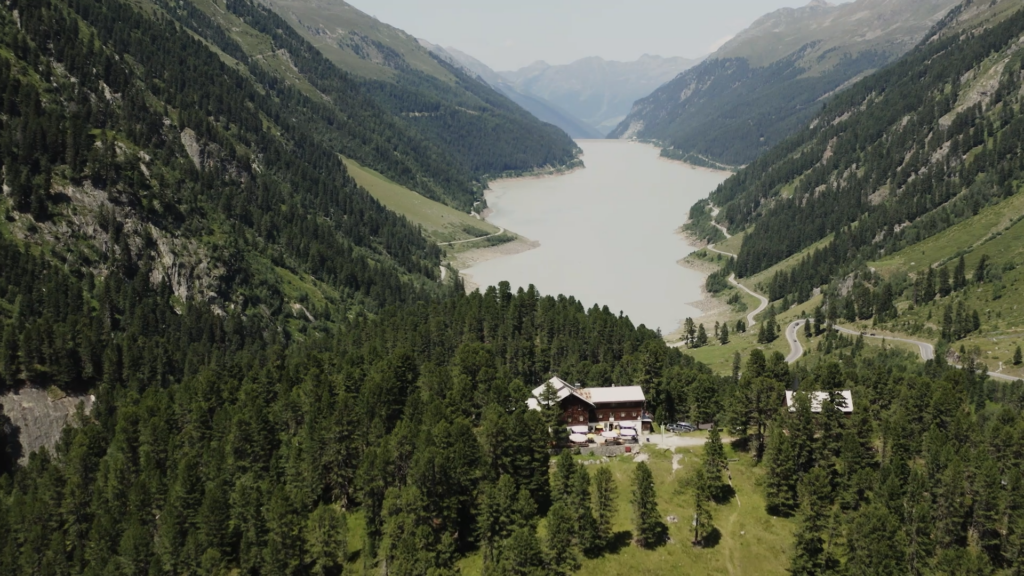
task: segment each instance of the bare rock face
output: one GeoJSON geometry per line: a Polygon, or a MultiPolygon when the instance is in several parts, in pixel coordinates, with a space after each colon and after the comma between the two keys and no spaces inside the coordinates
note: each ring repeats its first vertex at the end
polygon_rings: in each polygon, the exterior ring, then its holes
{"type": "Polygon", "coordinates": [[[181,141],[191,159],[194,163],[197,169],[202,169],[202,151],[195,133],[190,128],[186,128],[181,134],[181,141]]]}
{"type": "Polygon", "coordinates": [[[0,403],[3,407],[4,414],[9,418],[16,429],[16,437],[21,446],[19,464],[25,464],[30,454],[44,447],[52,450],[58,441],[65,426],[74,424],[74,417],[78,404],[82,402],[86,414],[91,412],[94,401],[94,396],[67,396],[52,401],[45,390],[29,387],[0,396],[0,403]]]}

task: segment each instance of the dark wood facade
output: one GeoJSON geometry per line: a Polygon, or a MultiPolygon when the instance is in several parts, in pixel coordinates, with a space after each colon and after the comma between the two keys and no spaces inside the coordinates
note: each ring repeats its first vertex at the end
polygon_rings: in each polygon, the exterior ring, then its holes
{"type": "Polygon", "coordinates": [[[576,396],[571,394],[561,401],[561,405],[563,410],[563,423],[568,426],[587,425],[591,420],[591,413],[593,409],[591,404],[576,396]]]}
{"type": "Polygon", "coordinates": [[[645,413],[644,408],[644,402],[629,402],[602,404],[595,406],[589,403],[575,395],[569,395],[560,402],[563,412],[562,420],[565,425],[570,426],[585,425],[608,422],[641,421],[645,413]]]}
{"type": "Polygon", "coordinates": [[[598,406],[595,410],[596,421],[602,422],[615,421],[638,421],[642,418],[644,402],[629,402],[627,403],[605,404],[598,406]]]}

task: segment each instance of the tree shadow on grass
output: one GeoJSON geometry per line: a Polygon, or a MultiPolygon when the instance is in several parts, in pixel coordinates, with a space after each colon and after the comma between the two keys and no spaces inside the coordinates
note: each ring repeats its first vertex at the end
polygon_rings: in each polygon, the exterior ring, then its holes
{"type": "Polygon", "coordinates": [[[655,529],[649,542],[647,542],[643,549],[648,550],[653,550],[661,547],[665,545],[669,542],[669,537],[668,526],[663,522],[658,522],[656,529],[655,529]]]}
{"type": "Polygon", "coordinates": [[[730,444],[733,449],[738,452],[747,453],[751,451],[752,445],[750,436],[744,436],[733,439],[730,444]]]}
{"type": "Polygon", "coordinates": [[[708,549],[716,547],[721,541],[722,535],[720,531],[717,527],[714,527],[700,544],[694,544],[697,546],[708,549]]]}
{"type": "Polygon", "coordinates": [[[603,549],[598,552],[598,555],[614,555],[619,553],[630,545],[633,539],[633,533],[628,530],[624,530],[613,533],[608,543],[603,549]]]}
{"type": "Polygon", "coordinates": [[[727,483],[723,483],[718,489],[714,491],[712,498],[715,503],[719,505],[723,505],[728,503],[735,497],[736,493],[734,487],[727,483]]]}

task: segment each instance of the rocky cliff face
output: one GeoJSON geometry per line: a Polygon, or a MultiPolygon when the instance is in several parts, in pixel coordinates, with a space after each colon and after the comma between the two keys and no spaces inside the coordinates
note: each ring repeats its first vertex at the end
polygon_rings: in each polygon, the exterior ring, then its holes
{"type": "Polygon", "coordinates": [[[69,425],[76,425],[76,414],[81,406],[83,416],[91,412],[95,398],[91,395],[73,396],[56,395],[52,397],[42,389],[29,387],[16,392],[0,395],[0,404],[3,408],[3,412],[10,420],[12,425],[8,437],[19,445],[14,448],[21,464],[27,462],[29,455],[42,448],[52,449],[60,438],[63,429],[69,425]]]}

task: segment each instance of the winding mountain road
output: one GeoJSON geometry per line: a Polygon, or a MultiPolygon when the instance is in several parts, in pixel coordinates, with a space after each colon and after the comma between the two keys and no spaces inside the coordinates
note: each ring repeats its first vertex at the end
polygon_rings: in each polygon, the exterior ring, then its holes
{"type": "Polygon", "coordinates": [[[747,316],[747,328],[753,327],[756,323],[755,317],[766,309],[769,304],[769,300],[764,296],[751,290],[737,281],[733,273],[729,278],[730,283],[758,299],[761,302],[759,306],[747,316]]]}
{"type": "MultiPolygon", "coordinates": [[[[854,330],[840,326],[833,326],[837,331],[849,335],[907,343],[918,347],[922,361],[935,360],[935,346],[927,342],[881,335],[877,335],[854,330]]],[[[790,363],[794,363],[803,356],[804,350],[797,336],[797,331],[807,320],[797,320],[788,325],[786,332],[786,337],[792,350],[786,360],[790,363]]],[[[1019,378],[995,372],[986,372],[990,377],[1006,381],[1021,381],[1019,378]]],[[[959,369],[963,366],[953,365],[959,369]]]]}
{"type": "MultiPolygon", "coordinates": [[[[762,295],[751,290],[739,283],[736,279],[735,274],[732,274],[728,280],[731,284],[753,296],[760,301],[760,306],[747,316],[747,325],[748,329],[756,324],[755,317],[762,312],[768,307],[769,303],[768,299],[762,295]]],[[[721,230],[727,240],[733,236],[728,233],[726,228],[715,222],[714,219],[719,212],[719,208],[712,205],[712,225],[721,230]]],[[[736,254],[731,253],[716,249],[714,244],[709,244],[705,247],[713,252],[734,258],[737,258],[736,254]]]]}
{"type": "MultiPolygon", "coordinates": [[[[845,334],[907,343],[918,347],[920,356],[923,361],[935,360],[935,347],[930,343],[907,339],[885,336],[879,336],[854,330],[840,326],[833,326],[837,331],[845,334]]],[[[799,340],[797,331],[809,320],[802,319],[791,322],[786,328],[785,335],[790,347],[790,352],[785,361],[791,364],[803,357],[805,351],[799,340]]],[[[751,290],[737,281],[733,273],[727,281],[758,299],[761,303],[759,307],[748,315],[748,328],[756,324],[755,317],[767,308],[769,304],[768,298],[751,290]]],[[[712,224],[723,232],[727,239],[732,237],[724,227],[714,222],[713,218],[717,216],[719,208],[712,206],[712,224]]],[[[987,372],[991,377],[1007,381],[1018,381],[1022,379],[995,372],[987,372]]],[[[706,248],[713,252],[735,258],[735,254],[716,249],[713,244],[708,244],[706,248]]],[[[669,346],[681,347],[684,343],[680,342],[669,346]]]]}
{"type": "Polygon", "coordinates": [[[881,339],[906,343],[917,346],[921,357],[923,361],[933,360],[935,357],[935,350],[933,345],[929,343],[918,341],[887,336],[878,336],[853,330],[839,326],[834,327],[839,332],[851,335],[862,335],[866,338],[872,338],[881,339]]]}
{"type": "Polygon", "coordinates": [[[804,354],[804,350],[798,338],[797,330],[803,325],[806,320],[798,320],[788,324],[785,334],[786,338],[791,350],[789,355],[785,358],[787,363],[792,364],[801,358],[804,354]]]}

